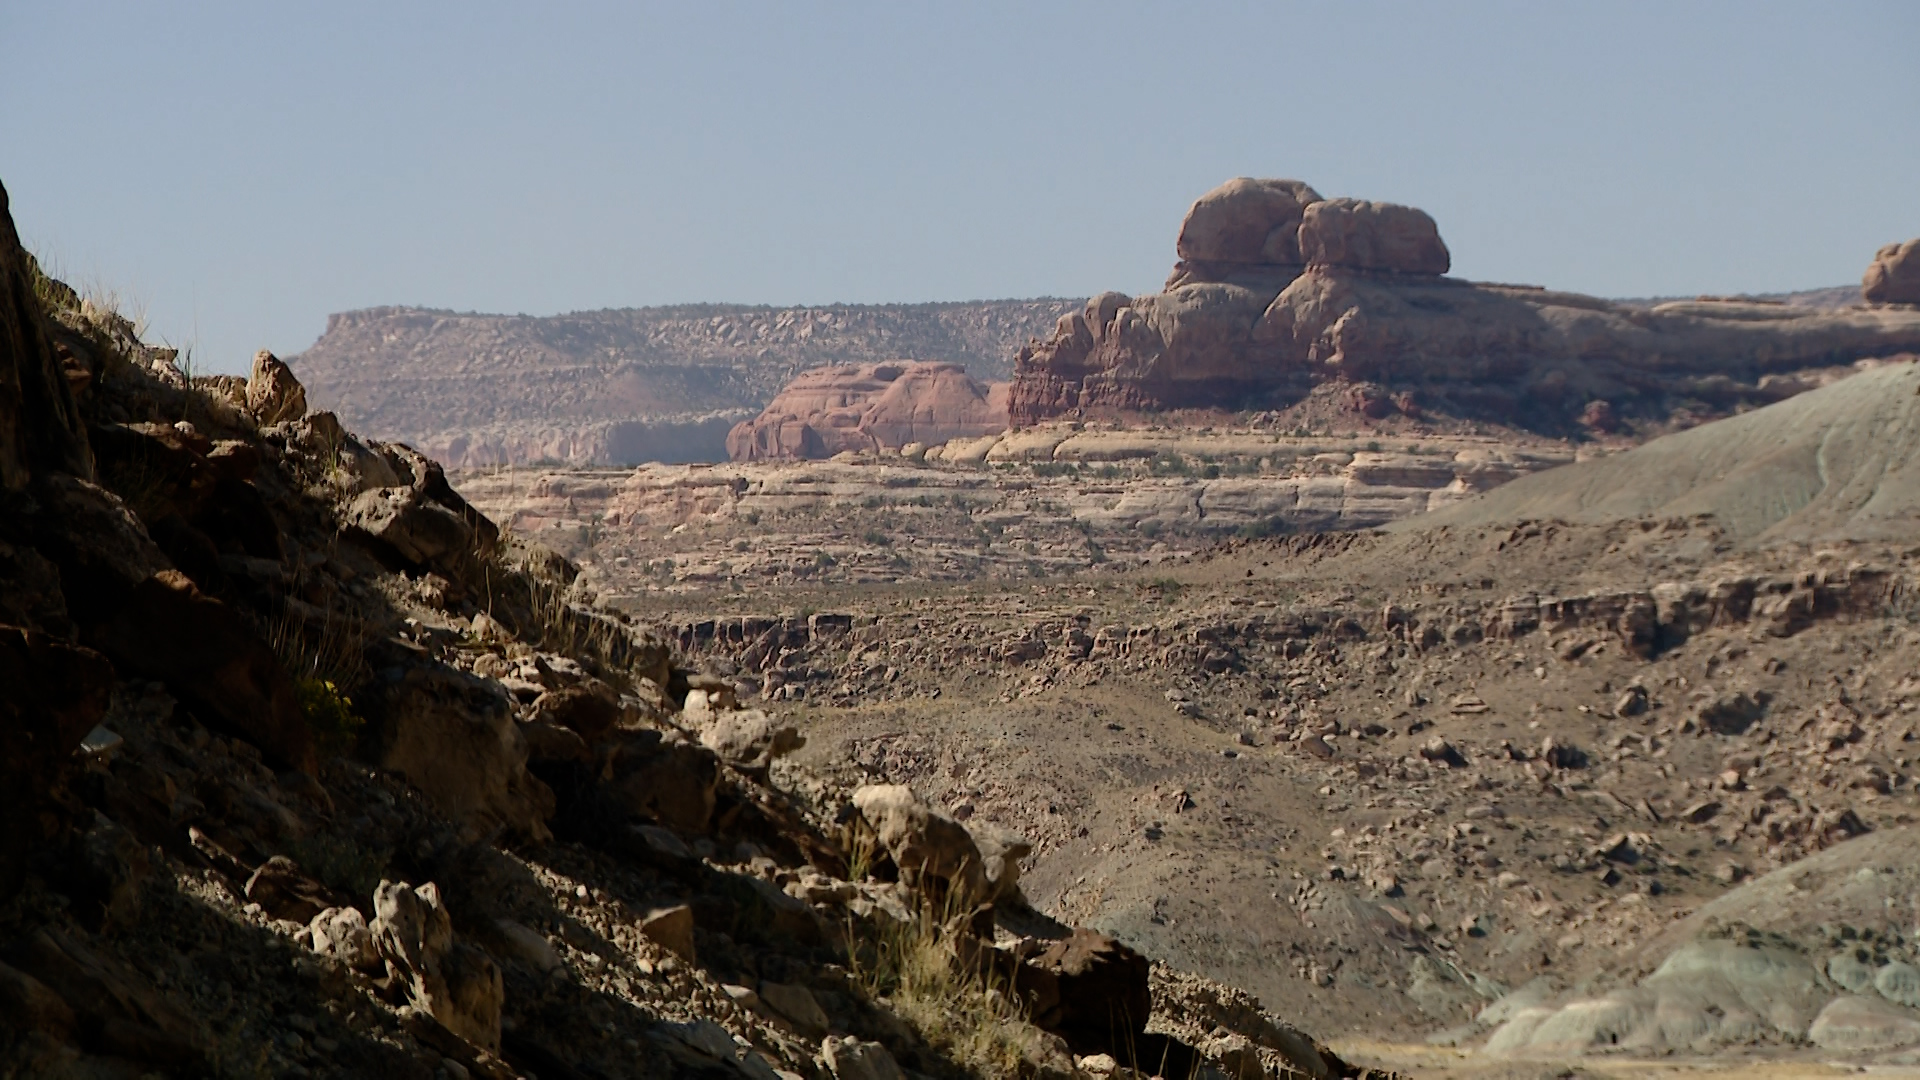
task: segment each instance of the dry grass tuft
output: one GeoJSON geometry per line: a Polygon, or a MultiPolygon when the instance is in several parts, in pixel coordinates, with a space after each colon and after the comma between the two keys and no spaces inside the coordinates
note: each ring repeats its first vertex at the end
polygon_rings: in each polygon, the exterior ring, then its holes
{"type": "Polygon", "coordinates": [[[1047,1036],[1028,1022],[1008,987],[962,963],[954,949],[959,920],[943,920],[925,906],[914,920],[901,924],[877,913],[872,922],[854,928],[850,964],[857,986],[871,1000],[885,999],[888,1008],[908,1023],[925,1042],[968,1075],[987,1077],[1033,1076],[1038,1072],[1037,1063],[1047,1058],[1047,1036]]]}

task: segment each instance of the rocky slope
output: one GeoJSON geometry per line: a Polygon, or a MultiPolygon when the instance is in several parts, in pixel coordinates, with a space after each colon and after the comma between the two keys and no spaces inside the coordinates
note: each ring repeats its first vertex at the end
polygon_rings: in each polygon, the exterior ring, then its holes
{"type": "MultiPolygon", "coordinates": [[[[1010,405],[1016,426],[1060,416],[1176,408],[1288,408],[1324,383],[1349,388],[1354,412],[1376,418],[1396,414],[1473,419],[1547,433],[1680,426],[1782,398],[1802,388],[1809,372],[1860,359],[1920,351],[1920,311],[1894,302],[1836,310],[1715,297],[1641,307],[1531,287],[1470,283],[1445,277],[1451,258],[1432,219],[1417,209],[1349,199],[1325,199],[1299,181],[1237,179],[1197,200],[1180,228],[1177,263],[1163,293],[1135,297],[1106,292],[1060,320],[1051,336],[1020,351],[1010,405]]],[[[1889,248],[1867,276],[1872,300],[1899,301],[1904,248],[1889,248]]]]}
{"type": "Polygon", "coordinates": [[[542,461],[590,463],[725,460],[728,429],[761,410],[796,373],[827,364],[864,364],[901,358],[959,363],[982,379],[1006,378],[1012,352],[1077,304],[1049,299],[964,303],[833,306],[785,309],[716,305],[583,312],[546,318],[469,314],[408,308],[379,308],[333,315],[319,341],[289,361],[318,406],[336,412],[349,427],[383,439],[403,440],[451,466],[542,461]]]}
{"type": "Polygon", "coordinates": [[[289,367],[262,352],[249,378],[188,378],[119,316],[84,304],[21,252],[0,191],[0,681],[0,1074],[27,1076],[683,1077],[1132,1076],[1135,1064],[1168,1074],[1356,1076],[1362,1073],[1228,988],[1160,967],[1112,938],[1051,919],[1025,902],[1018,880],[1027,840],[946,814],[903,786],[854,784],[779,760],[803,744],[790,723],[739,701],[743,687],[601,603],[555,551],[504,535],[451,487],[439,465],[408,447],[351,435],[332,413],[312,411],[289,367]]]}
{"type": "Polygon", "coordinates": [[[905,361],[821,368],[806,372],[784,387],[759,416],[735,426],[727,438],[728,456],[735,461],[824,458],[845,452],[892,450],[1000,434],[1007,428],[1007,384],[980,384],[956,364],[905,361]]]}
{"type": "Polygon", "coordinates": [[[1913,367],[1887,364],[1783,403],[1585,463],[1540,471],[1383,531],[1252,538],[1206,531],[1207,484],[1266,490],[1337,478],[1352,513],[1368,505],[1359,476],[1388,485],[1444,464],[1466,488],[1474,454],[1391,438],[1375,449],[1263,432],[1053,426],[991,440],[979,466],[872,456],[825,462],[547,476],[536,493],[473,477],[464,486],[482,505],[522,508],[516,527],[562,542],[573,529],[595,580],[703,664],[788,709],[808,741],[794,761],[856,783],[907,783],[961,819],[1016,830],[1036,847],[1022,882],[1038,907],[1257,994],[1360,1060],[1452,1076],[1557,1075],[1581,1058],[1626,1057],[1594,1071],[1898,1063],[1920,1043],[1920,1009],[1905,999],[1914,914],[1907,903],[1916,814],[1912,745],[1920,736],[1920,571],[1908,536],[1871,512],[1899,494],[1913,367]],[[1799,445],[1826,446],[1829,492],[1797,488],[1799,445]],[[1175,524],[1108,521],[1114,509],[1151,505],[1175,524]],[[1722,470],[1704,447],[1725,446],[1740,467],[1722,470]]]}

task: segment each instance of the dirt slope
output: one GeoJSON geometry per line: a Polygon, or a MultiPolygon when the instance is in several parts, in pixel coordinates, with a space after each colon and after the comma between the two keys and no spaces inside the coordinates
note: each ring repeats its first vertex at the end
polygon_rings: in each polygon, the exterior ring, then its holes
{"type": "Polygon", "coordinates": [[[1640,517],[1688,517],[1709,513],[1738,541],[1899,538],[1912,536],[1920,522],[1920,364],[1904,363],[1875,367],[1806,394],[1717,423],[1662,437],[1632,451],[1537,474],[1400,528],[1409,529],[1541,519],[1600,522],[1640,517]]]}

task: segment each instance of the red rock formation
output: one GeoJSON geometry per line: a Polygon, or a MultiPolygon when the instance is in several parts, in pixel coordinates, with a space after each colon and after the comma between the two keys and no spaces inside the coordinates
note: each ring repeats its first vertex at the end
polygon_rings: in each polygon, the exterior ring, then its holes
{"type": "MultiPolygon", "coordinates": [[[[1789,373],[1920,349],[1920,313],[1900,308],[1823,311],[1772,304],[1706,299],[1647,308],[1534,288],[1475,284],[1446,278],[1451,256],[1430,216],[1411,207],[1349,199],[1324,199],[1299,181],[1240,178],[1201,196],[1185,217],[1177,245],[1180,258],[1162,293],[1136,297],[1106,292],[1059,320],[1051,337],[1020,350],[1008,410],[1016,426],[1066,414],[1178,408],[1270,408],[1290,405],[1327,380],[1377,384],[1350,400],[1357,420],[1399,412],[1486,419],[1555,433],[1594,427],[1588,404],[1603,401],[1608,424],[1633,416],[1663,419],[1675,408],[1731,409],[1788,396],[1789,373]]],[[[1920,241],[1883,250],[1867,277],[1867,299],[1896,304],[1920,300],[1920,241]]]]}
{"type": "Polygon", "coordinates": [[[1920,304],[1920,238],[1900,244],[1890,244],[1880,249],[1863,278],[1862,297],[1872,303],[1905,304],[1920,304]]]}
{"type": "Polygon", "coordinates": [[[960,365],[938,362],[897,361],[884,363],[825,367],[804,372],[783,388],[758,418],[735,425],[726,441],[732,461],[831,457],[839,452],[897,449],[914,442],[934,443],[998,433],[1007,428],[1007,383],[978,383],[960,365]]]}

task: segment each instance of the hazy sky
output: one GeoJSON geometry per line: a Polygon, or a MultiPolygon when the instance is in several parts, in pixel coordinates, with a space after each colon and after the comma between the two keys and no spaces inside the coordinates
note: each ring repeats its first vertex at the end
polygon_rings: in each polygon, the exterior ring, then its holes
{"type": "Polygon", "coordinates": [[[1297,176],[1323,192],[1413,203],[1436,217],[1461,276],[1622,295],[1778,290],[1855,282],[1879,244],[1920,235],[1920,2],[1254,4],[998,3],[899,4],[97,3],[0,3],[0,176],[25,239],[77,284],[110,288],[146,309],[155,336],[194,346],[201,370],[240,370],[256,347],[297,353],[321,333],[328,312],[389,303],[528,313],[694,301],[790,303],[955,299],[1156,290],[1171,265],[1178,219],[1198,194],[1232,175],[1297,176]]]}

